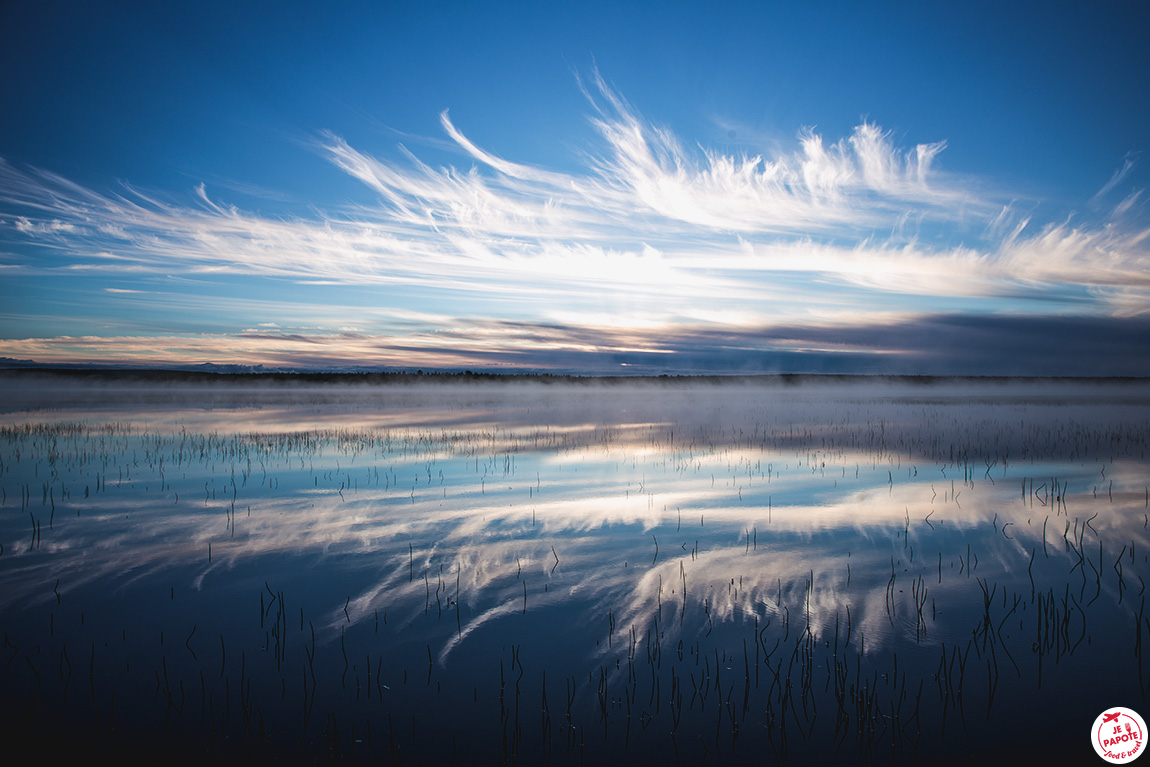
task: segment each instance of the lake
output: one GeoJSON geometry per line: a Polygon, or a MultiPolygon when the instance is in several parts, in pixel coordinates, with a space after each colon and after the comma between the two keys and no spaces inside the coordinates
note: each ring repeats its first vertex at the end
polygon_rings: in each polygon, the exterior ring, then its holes
{"type": "Polygon", "coordinates": [[[728,381],[435,381],[406,385],[173,384],[4,379],[0,432],[0,691],[7,734],[50,757],[72,750],[160,760],[429,763],[922,763],[1052,757],[1091,760],[1090,725],[1109,706],[1148,709],[1150,616],[1145,607],[1150,549],[1150,386],[1147,382],[772,378],[728,381]]]}

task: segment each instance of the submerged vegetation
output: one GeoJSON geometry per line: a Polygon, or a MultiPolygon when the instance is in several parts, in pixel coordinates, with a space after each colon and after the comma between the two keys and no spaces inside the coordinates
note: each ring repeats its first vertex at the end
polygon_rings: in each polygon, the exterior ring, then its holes
{"type": "Polygon", "coordinates": [[[1042,754],[1090,758],[1089,725],[1106,706],[1144,706],[1150,687],[1150,621],[1145,594],[1150,548],[1150,389],[1140,382],[1074,383],[805,381],[797,387],[742,380],[715,387],[696,380],[664,388],[649,383],[536,387],[513,385],[251,391],[205,405],[193,388],[135,391],[128,403],[113,386],[41,399],[45,407],[0,413],[0,707],[13,733],[73,735],[42,739],[45,756],[72,743],[89,753],[290,762],[685,763],[918,763],[1042,754]]]}

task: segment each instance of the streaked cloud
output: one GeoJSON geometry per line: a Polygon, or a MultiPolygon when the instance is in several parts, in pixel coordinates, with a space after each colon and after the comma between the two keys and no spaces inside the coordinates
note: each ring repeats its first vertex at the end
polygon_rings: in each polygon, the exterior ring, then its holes
{"type": "Polygon", "coordinates": [[[1136,156],[1132,154],[1128,154],[1124,159],[1121,167],[1116,170],[1106,184],[1096,193],[1092,199],[1094,201],[1098,201],[1102,199],[1114,189],[1123,181],[1134,167],[1136,163],[1136,156]]]}
{"type": "MultiPolygon", "coordinates": [[[[375,156],[328,132],[315,137],[313,149],[366,188],[367,202],[315,208],[310,217],[274,217],[228,205],[199,184],[188,202],[124,186],[117,192],[98,192],[49,171],[18,168],[0,159],[0,236],[12,250],[5,270],[18,279],[76,276],[192,276],[236,280],[278,280],[305,286],[365,286],[383,291],[375,323],[348,316],[331,326],[355,327],[363,332],[314,338],[286,332],[292,321],[284,315],[254,317],[237,326],[284,331],[237,335],[225,347],[251,361],[360,359],[399,365],[513,364],[525,350],[663,355],[700,329],[725,332],[740,318],[743,338],[775,337],[775,328],[832,326],[841,337],[851,327],[882,328],[891,316],[1051,313],[1051,299],[1075,298],[1056,312],[1131,317],[1150,308],[1150,226],[1138,222],[1139,190],[1129,193],[1100,221],[1037,222],[1013,203],[985,195],[986,183],[939,170],[946,140],[899,148],[891,133],[868,121],[836,141],[804,128],[791,148],[753,155],[734,155],[687,145],[669,129],[648,122],[596,72],[581,83],[599,142],[578,173],[524,165],[475,145],[445,111],[439,120],[451,144],[470,166],[433,166],[402,147],[393,159],[375,156]],[[409,289],[428,292],[419,310],[388,303],[388,297],[409,289]],[[453,305],[460,300],[480,301],[465,320],[453,305]],[[568,324],[572,316],[605,318],[603,322],[568,324]],[[584,338],[564,335],[578,325],[584,338]]],[[[85,359],[111,355],[200,359],[209,347],[218,360],[220,338],[172,338],[158,345],[126,337],[12,340],[0,344],[6,355],[56,360],[64,349],[85,359]]],[[[1134,161],[1130,157],[1093,199],[1099,200],[1125,179],[1134,161]]],[[[127,301],[138,285],[102,289],[127,301]]],[[[879,354],[879,341],[851,348],[853,353],[879,354]]]]}
{"type": "Polygon", "coordinates": [[[1046,225],[1032,236],[1010,236],[999,248],[999,265],[1004,272],[1025,279],[1074,283],[1093,286],[1100,289],[1109,287],[1146,288],[1150,285],[1150,227],[1126,231],[1111,224],[1098,228],[1073,227],[1068,224],[1046,225]]]}
{"type": "Polygon", "coordinates": [[[956,202],[980,209],[988,204],[931,173],[931,164],[946,142],[921,144],[904,151],[894,148],[889,134],[870,122],[857,126],[851,136],[828,145],[821,136],[808,129],[800,132],[800,149],[773,157],[728,155],[714,151],[688,152],[670,131],[648,124],[595,72],[592,89],[583,89],[597,112],[591,121],[609,146],[609,154],[591,162],[597,173],[597,191],[612,192],[666,219],[717,230],[753,233],[853,233],[857,228],[882,225],[894,210],[911,203],[936,218],[951,219],[956,202]]]}
{"type": "Polygon", "coordinates": [[[336,368],[385,367],[400,369],[426,368],[535,369],[594,374],[683,372],[706,373],[798,372],[900,374],[959,374],[973,369],[989,375],[1058,375],[1067,359],[1084,363],[1084,375],[1150,375],[1150,316],[1040,317],[985,315],[890,314],[876,322],[774,323],[754,325],[669,323],[639,327],[586,323],[572,324],[450,319],[431,330],[410,330],[400,333],[254,327],[230,334],[90,336],[13,339],[2,342],[6,356],[52,363],[101,363],[110,358],[145,365],[219,363],[224,349],[228,360],[274,367],[336,368]]]}

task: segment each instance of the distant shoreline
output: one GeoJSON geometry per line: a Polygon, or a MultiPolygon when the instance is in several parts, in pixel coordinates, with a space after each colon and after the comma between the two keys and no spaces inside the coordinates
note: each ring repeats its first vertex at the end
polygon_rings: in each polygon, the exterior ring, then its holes
{"type": "Polygon", "coordinates": [[[48,379],[59,383],[144,384],[205,384],[225,386],[257,385],[261,384],[375,386],[423,384],[437,385],[495,383],[535,383],[547,385],[614,385],[635,384],[690,385],[694,384],[723,385],[773,384],[785,386],[796,386],[804,384],[897,383],[924,386],[956,382],[978,384],[1031,383],[1127,384],[1134,385],[1150,383],[1150,377],[1116,376],[1029,376],[781,373],[740,374],[586,375],[538,373],[438,372],[229,372],[134,368],[73,368],[15,367],[0,369],[0,383],[48,379]]]}

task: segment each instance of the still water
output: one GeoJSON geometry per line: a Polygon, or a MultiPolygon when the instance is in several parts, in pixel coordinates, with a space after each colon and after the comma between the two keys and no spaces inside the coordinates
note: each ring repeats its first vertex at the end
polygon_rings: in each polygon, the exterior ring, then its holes
{"type": "Polygon", "coordinates": [[[25,737],[47,756],[72,748],[154,759],[484,763],[934,763],[975,757],[993,762],[1039,754],[1093,759],[1088,729],[1104,708],[1122,705],[1149,714],[1150,660],[1141,658],[1150,623],[1145,603],[1150,547],[1150,389],[1143,383],[813,381],[799,383],[453,384],[369,387],[46,387],[8,392],[0,419],[0,699],[10,736],[25,737]]]}

